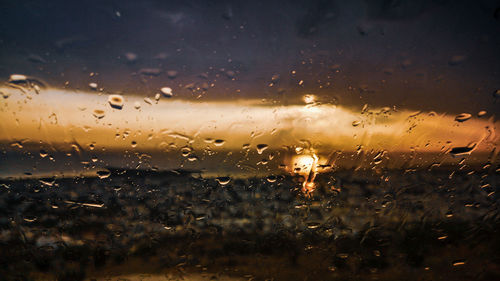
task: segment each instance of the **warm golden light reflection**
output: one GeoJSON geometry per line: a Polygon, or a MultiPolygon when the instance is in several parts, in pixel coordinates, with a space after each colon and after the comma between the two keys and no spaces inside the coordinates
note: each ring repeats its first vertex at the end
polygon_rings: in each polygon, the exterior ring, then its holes
{"type": "Polygon", "coordinates": [[[304,95],[303,100],[306,104],[310,104],[315,102],[316,101],[316,97],[314,95],[310,94],[306,95],[304,95]]]}
{"type": "MultiPolygon", "coordinates": [[[[31,150],[36,155],[41,148],[51,155],[58,151],[70,155],[77,155],[77,163],[90,163],[91,167],[107,167],[175,169],[197,170],[223,176],[238,174],[257,174],[279,172],[282,165],[289,167],[297,161],[313,170],[307,175],[312,177],[304,187],[311,185],[316,173],[332,166],[332,152],[343,155],[335,159],[337,167],[380,166],[400,168],[404,162],[405,167],[424,167],[423,165],[455,163],[462,157],[468,157],[468,163],[483,161],[488,157],[496,157],[496,152],[489,154],[498,144],[497,123],[492,119],[474,117],[462,122],[456,121],[453,115],[388,108],[374,109],[352,109],[325,104],[316,104],[277,106],[252,100],[215,102],[192,102],[162,97],[156,102],[141,96],[121,96],[56,89],[44,89],[40,91],[16,86],[0,88],[4,97],[0,104],[0,116],[3,121],[0,125],[0,142],[2,150],[14,153],[31,150]],[[319,164],[310,165],[311,161],[319,164]],[[451,155],[454,150],[457,156],[451,155]]],[[[6,175],[19,173],[14,171],[15,157],[3,162],[2,173],[6,175]]],[[[67,160],[56,158],[53,163],[67,160]]],[[[38,171],[44,167],[39,165],[38,171]]]]}
{"type": "Polygon", "coordinates": [[[315,189],[315,185],[314,180],[318,171],[317,167],[319,158],[315,153],[308,155],[298,155],[293,157],[292,160],[293,174],[297,174],[303,176],[304,180],[303,182],[302,191],[307,194],[311,193],[315,189]]]}

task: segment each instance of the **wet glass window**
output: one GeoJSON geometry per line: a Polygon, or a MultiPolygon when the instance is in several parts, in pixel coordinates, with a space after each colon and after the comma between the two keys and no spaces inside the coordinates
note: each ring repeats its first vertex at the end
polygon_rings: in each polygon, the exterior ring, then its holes
{"type": "Polygon", "coordinates": [[[500,1],[397,0],[223,1],[205,0],[173,1],[148,0],[142,1],[25,1],[0,1],[0,247],[0,280],[500,280],[500,161],[498,156],[500,99],[500,1]]]}

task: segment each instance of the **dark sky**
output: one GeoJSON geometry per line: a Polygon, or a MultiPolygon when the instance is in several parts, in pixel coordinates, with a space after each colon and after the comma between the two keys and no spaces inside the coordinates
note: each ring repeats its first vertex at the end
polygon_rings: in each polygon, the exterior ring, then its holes
{"type": "Polygon", "coordinates": [[[281,103],[295,103],[301,95],[311,93],[320,96],[321,101],[362,108],[363,104],[455,113],[486,110],[493,114],[499,114],[500,101],[496,102],[492,92],[500,88],[500,1],[394,0],[354,1],[326,0],[302,1],[74,1],[2,1],[0,5],[0,76],[5,80],[13,73],[21,73],[41,79],[53,87],[64,87],[88,89],[88,82],[96,82],[107,91],[142,95],[154,93],[161,86],[170,85],[179,98],[207,100],[215,99],[264,98],[281,103]],[[155,77],[138,73],[143,68],[157,68],[162,72],[155,77]],[[130,62],[123,56],[128,52],[137,54],[137,60],[130,62]],[[168,70],[178,71],[174,79],[168,78],[168,70]],[[270,86],[274,74],[280,77],[270,86]],[[194,89],[185,88],[193,82],[194,89]]]}

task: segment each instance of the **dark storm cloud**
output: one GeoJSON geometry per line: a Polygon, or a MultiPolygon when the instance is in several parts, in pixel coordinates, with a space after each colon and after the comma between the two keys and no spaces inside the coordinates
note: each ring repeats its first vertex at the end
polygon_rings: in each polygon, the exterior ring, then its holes
{"type": "Polygon", "coordinates": [[[86,87],[90,72],[98,73],[101,84],[108,90],[129,93],[149,93],[169,79],[168,70],[175,71],[176,90],[184,98],[194,98],[200,96],[190,85],[209,85],[209,89],[202,93],[203,99],[266,98],[285,102],[307,93],[313,93],[350,106],[373,105],[456,112],[486,110],[490,112],[499,111],[490,94],[499,88],[500,58],[499,22],[496,18],[499,1],[380,0],[374,1],[349,1],[315,0],[311,1],[22,1],[2,2],[0,8],[5,12],[0,21],[0,75],[6,78],[13,73],[23,73],[46,80],[54,87],[62,87],[67,80],[69,88],[86,87]],[[140,69],[158,69],[160,74],[153,77],[142,75],[140,69]],[[272,75],[280,75],[280,81],[270,88],[272,75]],[[129,53],[136,57],[131,64],[125,56],[129,53]]]}

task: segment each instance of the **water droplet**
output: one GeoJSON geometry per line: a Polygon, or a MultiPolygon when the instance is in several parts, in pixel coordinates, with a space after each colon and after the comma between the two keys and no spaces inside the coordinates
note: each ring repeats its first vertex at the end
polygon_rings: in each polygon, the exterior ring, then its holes
{"type": "Polygon", "coordinates": [[[498,98],[500,98],[500,89],[497,90],[493,92],[493,97],[498,98]]]}
{"type": "Polygon", "coordinates": [[[183,157],[187,157],[191,154],[192,150],[190,147],[185,147],[181,148],[181,153],[183,157]]]}
{"type": "Polygon", "coordinates": [[[42,57],[36,54],[30,54],[27,59],[32,62],[37,63],[46,63],[46,60],[42,57]]]}
{"type": "Polygon", "coordinates": [[[124,100],[122,96],[120,95],[109,95],[108,100],[109,103],[112,108],[118,109],[122,109],[124,104],[124,100]]]}
{"type": "Polygon", "coordinates": [[[311,104],[315,102],[316,98],[314,95],[311,95],[307,94],[309,95],[304,95],[303,97],[303,101],[307,104],[311,104]]]}
{"type": "Polygon", "coordinates": [[[230,182],[231,178],[229,177],[217,177],[216,180],[219,184],[223,186],[226,185],[230,182]]]}
{"type": "Polygon", "coordinates": [[[89,207],[97,208],[101,208],[104,207],[104,204],[88,203],[78,203],[78,205],[89,207]]]}
{"type": "Polygon", "coordinates": [[[311,223],[309,223],[307,224],[307,228],[311,229],[315,229],[319,227],[320,225],[319,223],[315,222],[311,223]]]}
{"type": "Polygon", "coordinates": [[[108,170],[100,170],[96,172],[99,178],[102,179],[108,178],[111,174],[112,173],[108,170]]]}
{"type": "Polygon", "coordinates": [[[269,176],[265,179],[270,183],[273,183],[277,181],[277,177],[273,175],[269,176]]]}
{"type": "Polygon", "coordinates": [[[89,83],[89,85],[90,89],[95,90],[97,89],[98,85],[97,83],[91,82],[93,83],[89,83]]]}
{"type": "Polygon", "coordinates": [[[455,121],[462,122],[466,121],[472,117],[472,115],[468,113],[462,113],[460,114],[455,117],[455,121]]]}
{"type": "Polygon", "coordinates": [[[23,148],[23,146],[21,142],[20,141],[16,141],[16,142],[11,143],[10,146],[13,147],[23,148]]]}
{"type": "Polygon", "coordinates": [[[40,153],[40,157],[45,158],[48,154],[45,150],[41,149],[39,153],[40,153]]]}
{"type": "Polygon", "coordinates": [[[172,89],[169,87],[163,87],[162,89],[161,87],[161,92],[162,92],[164,96],[168,97],[172,97],[173,96],[172,89]]]}
{"type": "Polygon", "coordinates": [[[159,76],[157,75],[161,74],[161,69],[157,68],[143,68],[139,70],[139,73],[143,75],[155,76],[159,76]]]}
{"type": "Polygon", "coordinates": [[[214,139],[214,145],[216,146],[220,146],[224,145],[225,141],[225,140],[220,139],[216,139],[215,141],[214,139]]]}
{"type": "Polygon", "coordinates": [[[477,114],[478,117],[481,117],[487,114],[487,112],[485,111],[479,111],[477,114]]]}
{"type": "Polygon", "coordinates": [[[41,184],[42,183],[44,185],[50,186],[50,187],[54,185],[55,181],[55,178],[44,178],[46,179],[41,179],[39,180],[41,184]]]}
{"type": "Polygon", "coordinates": [[[126,59],[129,63],[132,63],[136,61],[138,57],[135,53],[131,52],[128,52],[124,55],[126,59]]]}
{"type": "Polygon", "coordinates": [[[95,109],[93,112],[93,116],[99,119],[103,118],[105,115],[105,111],[100,109],[95,109]]]}
{"type": "Polygon", "coordinates": [[[268,145],[266,144],[259,144],[256,146],[258,154],[262,154],[268,147],[268,145]]]}
{"type": "Polygon", "coordinates": [[[175,79],[177,77],[178,73],[177,71],[173,70],[169,70],[168,72],[167,70],[167,74],[168,78],[173,79],[175,79]]]}
{"type": "Polygon", "coordinates": [[[10,74],[9,81],[11,83],[23,83],[27,81],[28,80],[27,76],[19,74],[12,74],[11,76],[10,74]]]}
{"type": "Polygon", "coordinates": [[[144,100],[144,102],[150,105],[154,104],[153,103],[151,99],[147,97],[145,97],[144,100]]]}
{"type": "Polygon", "coordinates": [[[358,120],[352,122],[352,126],[354,126],[355,127],[360,125],[361,123],[361,121],[356,121],[358,120]]]}
{"type": "Polygon", "coordinates": [[[226,75],[229,79],[233,79],[235,76],[235,72],[231,70],[227,70],[229,71],[226,71],[225,75],[226,73],[226,75]]]}
{"type": "Polygon", "coordinates": [[[452,265],[455,266],[460,266],[465,265],[466,261],[464,260],[456,260],[452,262],[452,265]]]}
{"type": "Polygon", "coordinates": [[[469,154],[476,148],[477,144],[473,144],[468,146],[462,147],[454,147],[448,152],[454,156],[467,155],[469,154]]]}
{"type": "Polygon", "coordinates": [[[35,222],[37,219],[37,217],[26,217],[22,219],[25,221],[31,223],[31,222],[35,222]]]}
{"type": "Polygon", "coordinates": [[[141,106],[140,102],[136,101],[135,103],[134,101],[134,108],[136,109],[140,109],[141,107],[141,106]]]}
{"type": "Polygon", "coordinates": [[[350,256],[346,253],[341,253],[337,254],[337,258],[338,257],[342,259],[346,259],[350,256]]]}
{"type": "Polygon", "coordinates": [[[131,145],[134,149],[137,145],[137,142],[136,141],[132,141],[131,144],[131,145]]]}

